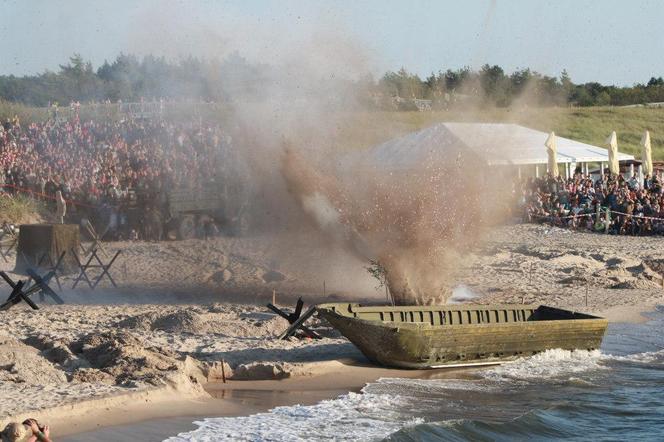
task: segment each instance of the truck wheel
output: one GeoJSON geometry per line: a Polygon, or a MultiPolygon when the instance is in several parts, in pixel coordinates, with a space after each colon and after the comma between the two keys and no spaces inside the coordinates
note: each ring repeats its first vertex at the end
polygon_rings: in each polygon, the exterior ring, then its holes
{"type": "Polygon", "coordinates": [[[192,214],[181,218],[177,230],[177,235],[178,239],[182,240],[191,239],[196,236],[196,225],[195,218],[192,214]]]}

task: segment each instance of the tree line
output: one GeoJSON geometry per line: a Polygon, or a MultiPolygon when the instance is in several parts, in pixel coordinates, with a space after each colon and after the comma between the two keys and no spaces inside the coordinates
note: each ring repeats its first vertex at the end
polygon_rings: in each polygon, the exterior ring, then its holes
{"type": "MultiPolygon", "coordinates": [[[[540,106],[618,106],[660,102],[664,101],[664,79],[660,77],[653,77],[645,84],[636,84],[628,87],[608,86],[595,82],[575,84],[564,69],[559,77],[547,76],[527,68],[518,70],[508,74],[499,66],[486,64],[477,71],[466,68],[454,70],[450,69],[433,73],[424,79],[403,69],[396,72],[388,72],[376,83],[373,89],[375,96],[396,96],[404,98],[431,100],[433,107],[440,106],[446,107],[458,103],[472,102],[476,104],[507,107],[517,104],[540,106]]],[[[406,100],[399,100],[400,107],[407,107],[412,104],[406,100]]]]}
{"type": "Polygon", "coordinates": [[[151,100],[161,99],[223,101],[234,95],[251,96],[260,94],[260,86],[263,82],[262,74],[266,67],[251,64],[237,54],[233,54],[223,60],[204,60],[193,57],[171,62],[165,58],[149,55],[142,58],[132,55],[121,54],[111,62],[106,61],[95,70],[90,61],[86,61],[78,54],[74,54],[67,64],[60,65],[57,72],[47,71],[41,74],[24,76],[0,75],[0,100],[35,106],[45,106],[55,103],[67,106],[71,101],[84,103],[111,101],[135,102],[142,99],[151,100]]]}
{"type": "MultiPolygon", "coordinates": [[[[40,74],[23,76],[0,75],[0,100],[35,106],[46,106],[53,103],[67,104],[71,102],[138,101],[142,99],[197,100],[221,102],[237,99],[260,99],[271,77],[269,66],[251,63],[236,53],[221,60],[207,60],[191,57],[175,61],[150,55],[142,57],[122,54],[111,62],[106,61],[97,68],[77,54],[73,56],[55,72],[49,71],[40,74]]],[[[646,83],[623,87],[590,82],[576,85],[565,70],[557,77],[545,75],[529,69],[520,69],[507,74],[500,66],[486,64],[476,71],[469,68],[441,70],[423,78],[403,68],[396,72],[388,72],[378,79],[368,76],[354,82],[352,86],[362,104],[384,109],[405,110],[415,109],[419,99],[432,109],[474,104],[506,107],[520,104],[536,106],[581,106],[630,105],[664,101],[664,78],[654,76],[646,83]]]]}

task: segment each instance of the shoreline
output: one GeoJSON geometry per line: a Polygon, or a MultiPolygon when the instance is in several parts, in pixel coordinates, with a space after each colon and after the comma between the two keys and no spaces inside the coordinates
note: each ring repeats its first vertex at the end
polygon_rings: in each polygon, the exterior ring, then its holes
{"type": "Polygon", "coordinates": [[[133,422],[148,419],[175,416],[180,415],[209,400],[209,396],[204,391],[194,392],[187,392],[171,386],[162,387],[112,395],[76,402],[47,409],[25,412],[6,418],[7,421],[22,421],[28,418],[34,418],[41,422],[49,424],[55,438],[72,434],[85,432],[104,427],[133,422]]]}
{"type": "MultiPolygon", "coordinates": [[[[285,372],[286,379],[270,380],[259,369],[244,380],[230,378],[224,385],[212,369],[207,374],[200,372],[199,363],[187,357],[179,375],[169,378],[165,386],[151,387],[96,396],[86,399],[43,408],[35,411],[22,411],[6,416],[3,421],[21,421],[31,416],[50,425],[55,438],[85,434],[92,435],[106,428],[133,425],[169,418],[178,420],[178,432],[191,428],[192,421],[206,417],[241,416],[265,411],[280,405],[292,405],[298,403],[311,404],[353,391],[360,391],[364,385],[382,377],[423,378],[438,378],[471,376],[473,368],[448,368],[425,370],[415,370],[384,368],[371,365],[355,350],[350,351],[351,344],[344,344],[342,352],[338,344],[332,344],[332,351],[337,354],[336,358],[328,355],[299,362],[285,372]]],[[[612,323],[623,322],[642,323],[648,321],[648,313],[654,310],[657,304],[611,307],[599,312],[612,323]]],[[[288,354],[294,351],[318,354],[322,350],[313,343],[298,342],[296,348],[279,350],[274,355],[276,361],[284,361],[288,354]]]]}
{"type": "Polygon", "coordinates": [[[465,377],[476,368],[460,368],[422,370],[393,369],[373,366],[356,361],[336,360],[322,363],[313,363],[309,375],[299,375],[279,380],[229,380],[226,384],[219,382],[207,383],[199,393],[183,392],[171,387],[121,395],[113,399],[111,405],[107,402],[110,398],[81,402],[75,405],[21,415],[22,419],[33,417],[48,423],[51,427],[53,436],[59,440],[94,440],[99,442],[114,441],[109,435],[115,431],[127,431],[132,428],[138,431],[153,422],[161,422],[161,428],[152,428],[152,434],[160,433],[160,437],[174,436],[180,432],[195,428],[192,421],[209,417],[226,417],[248,415],[267,411],[278,406],[301,404],[308,405],[351,392],[358,392],[368,383],[384,377],[419,378],[432,378],[465,377]]]}
{"type": "MultiPolygon", "coordinates": [[[[86,410],[84,421],[75,411],[76,407],[60,407],[69,409],[70,414],[51,413],[47,410],[38,414],[46,419],[56,418],[51,425],[55,437],[66,442],[114,442],[120,434],[144,434],[152,440],[160,440],[197,428],[193,421],[216,417],[234,417],[266,412],[278,406],[310,405],[352,392],[359,392],[368,383],[387,377],[434,379],[453,378],[471,378],[473,372],[484,367],[472,367],[414,370],[378,367],[363,361],[346,359],[307,363],[305,370],[286,379],[270,380],[229,380],[225,383],[219,382],[208,382],[200,391],[185,391],[172,387],[165,387],[153,390],[119,395],[116,399],[117,407],[113,408],[106,402],[107,398],[83,402],[86,409],[92,403],[98,402],[98,407],[86,410]]],[[[648,316],[658,304],[612,307],[595,313],[604,315],[612,323],[643,323],[649,320],[648,316]]]]}

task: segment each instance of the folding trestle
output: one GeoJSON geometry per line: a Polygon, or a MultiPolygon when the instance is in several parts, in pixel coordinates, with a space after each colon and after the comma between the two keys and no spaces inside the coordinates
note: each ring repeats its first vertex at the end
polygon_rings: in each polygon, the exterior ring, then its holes
{"type": "Polygon", "coordinates": [[[106,277],[116,289],[117,286],[109,271],[114,262],[121,252],[119,249],[107,264],[104,264],[99,257],[96,250],[93,250],[84,265],[80,261],[77,256],[76,259],[80,269],[80,273],[75,279],[72,285],[72,289],[76,288],[76,287],[80,281],[85,281],[93,291],[105,275],[106,277]],[[91,280],[87,273],[91,269],[101,269],[101,273],[97,276],[93,276],[91,280]],[[92,263],[93,259],[97,261],[97,265],[92,263]]]}
{"type": "Polygon", "coordinates": [[[86,219],[82,224],[92,239],[92,243],[89,248],[85,249],[81,244],[81,248],[85,257],[94,252],[100,251],[103,255],[108,256],[102,244],[102,240],[104,236],[105,236],[109,229],[107,226],[106,230],[100,235],[98,234],[91,223],[86,219]]]}
{"type": "Polygon", "coordinates": [[[2,239],[0,242],[0,256],[5,262],[9,262],[8,258],[12,250],[16,248],[18,241],[18,236],[11,227],[5,221],[1,228],[3,235],[2,239]]]}

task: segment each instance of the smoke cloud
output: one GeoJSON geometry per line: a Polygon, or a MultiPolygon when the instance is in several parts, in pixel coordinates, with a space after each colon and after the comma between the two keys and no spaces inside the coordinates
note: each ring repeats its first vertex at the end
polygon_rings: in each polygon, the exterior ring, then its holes
{"type": "Polygon", "coordinates": [[[498,180],[487,180],[488,173],[481,158],[467,152],[450,151],[450,162],[425,161],[412,169],[391,172],[382,170],[383,165],[360,160],[351,165],[342,162],[342,168],[319,166],[315,167],[292,149],[287,149],[282,158],[283,174],[289,186],[290,193],[296,197],[312,221],[336,243],[341,243],[362,260],[377,260],[387,272],[385,276],[395,304],[427,304],[445,302],[455,284],[455,271],[465,252],[480,239],[485,228],[502,217],[506,192],[498,180]]]}
{"type": "MultiPolygon", "coordinates": [[[[394,300],[399,304],[445,302],[454,284],[454,272],[463,254],[478,238],[492,216],[484,203],[497,193],[495,183],[491,187],[486,181],[481,159],[467,152],[451,152],[447,163],[422,163],[416,169],[386,173],[379,164],[364,160],[351,163],[342,160],[348,149],[338,143],[339,133],[348,122],[348,112],[358,109],[360,93],[357,80],[368,74],[373,61],[366,50],[339,27],[323,23],[296,37],[282,29],[271,29],[263,24],[246,28],[231,20],[232,24],[224,28],[196,27],[180,41],[168,38],[168,55],[183,53],[197,46],[195,54],[213,57],[234,54],[235,63],[224,63],[219,79],[223,84],[208,87],[223,87],[229,98],[227,105],[231,110],[223,123],[231,129],[239,167],[246,171],[240,177],[253,192],[238,194],[248,204],[259,229],[277,234],[282,231],[318,231],[329,246],[342,247],[361,264],[376,259],[386,270],[386,279],[394,300]],[[252,82],[260,81],[260,95],[252,94],[252,82]],[[252,36],[257,36],[270,49],[267,54],[252,36]],[[244,56],[253,65],[252,75],[248,75],[244,56]]],[[[142,50],[159,54],[159,43],[153,36],[171,26],[182,26],[171,11],[148,15],[138,30],[152,38],[141,38],[142,50]]],[[[279,250],[283,256],[297,255],[298,250],[279,250]]]]}

